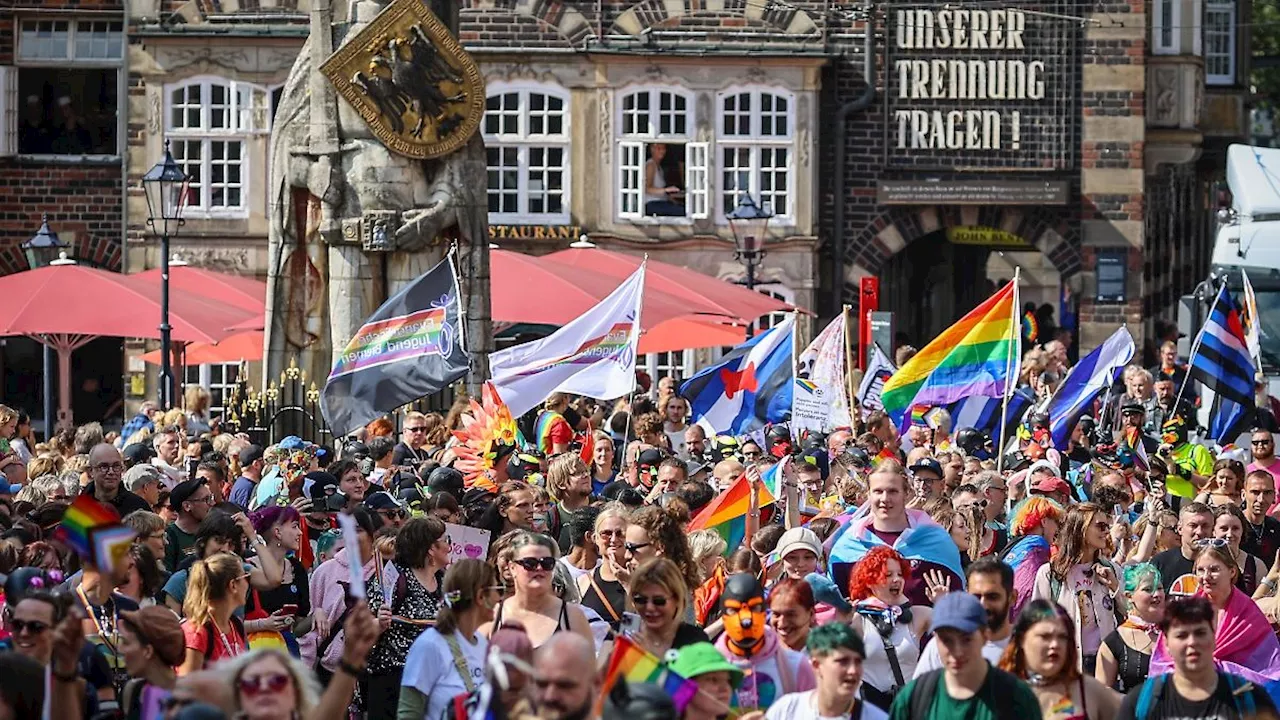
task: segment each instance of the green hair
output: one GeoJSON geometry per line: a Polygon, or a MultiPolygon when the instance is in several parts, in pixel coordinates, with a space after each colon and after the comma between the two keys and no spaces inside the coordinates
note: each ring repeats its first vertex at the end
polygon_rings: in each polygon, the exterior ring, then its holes
{"type": "Polygon", "coordinates": [[[337,530],[328,530],[320,535],[316,542],[316,553],[321,554],[328,553],[336,544],[342,537],[341,532],[337,530]]]}
{"type": "Polygon", "coordinates": [[[1123,588],[1126,593],[1132,593],[1142,586],[1145,580],[1150,577],[1153,586],[1161,586],[1162,582],[1159,569],[1151,563],[1143,562],[1125,566],[1123,573],[1123,588]]]}
{"type": "Polygon", "coordinates": [[[861,637],[848,623],[826,623],[815,628],[809,633],[806,643],[806,650],[811,658],[820,658],[839,649],[846,649],[856,653],[861,657],[866,658],[865,646],[861,637]]]}

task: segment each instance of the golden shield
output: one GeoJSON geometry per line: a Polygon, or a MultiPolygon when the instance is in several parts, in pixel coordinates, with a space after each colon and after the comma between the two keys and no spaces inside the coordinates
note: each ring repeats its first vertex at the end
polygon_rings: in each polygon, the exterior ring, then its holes
{"type": "Polygon", "coordinates": [[[394,0],[370,23],[343,44],[320,68],[342,97],[358,112],[375,134],[390,150],[410,158],[427,159],[447,155],[465,144],[478,128],[485,110],[484,82],[477,65],[421,0],[394,0]]]}

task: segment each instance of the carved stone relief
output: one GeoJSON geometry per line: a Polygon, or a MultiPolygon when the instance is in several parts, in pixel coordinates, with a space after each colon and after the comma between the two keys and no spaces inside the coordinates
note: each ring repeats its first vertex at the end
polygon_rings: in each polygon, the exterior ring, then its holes
{"type": "Polygon", "coordinates": [[[605,89],[598,94],[599,110],[598,120],[599,126],[599,132],[598,143],[601,157],[604,165],[608,166],[612,146],[611,121],[612,91],[605,89]]]}
{"type": "Polygon", "coordinates": [[[1177,96],[1177,69],[1172,67],[1156,67],[1152,75],[1154,88],[1153,97],[1153,111],[1151,120],[1152,124],[1176,124],[1177,96]]]}
{"type": "Polygon", "coordinates": [[[158,136],[161,130],[163,115],[163,105],[162,92],[157,89],[149,94],[148,113],[148,130],[151,135],[158,136]]]}
{"type": "Polygon", "coordinates": [[[173,46],[163,44],[155,47],[155,56],[157,63],[167,71],[172,72],[196,64],[203,63],[242,73],[268,73],[288,70],[297,58],[298,48],[276,47],[257,48],[241,45],[173,46]]]}
{"type": "Polygon", "coordinates": [[[213,269],[234,274],[246,273],[256,269],[250,267],[249,247],[211,247],[195,245],[185,245],[178,250],[178,254],[191,266],[213,269]]]}

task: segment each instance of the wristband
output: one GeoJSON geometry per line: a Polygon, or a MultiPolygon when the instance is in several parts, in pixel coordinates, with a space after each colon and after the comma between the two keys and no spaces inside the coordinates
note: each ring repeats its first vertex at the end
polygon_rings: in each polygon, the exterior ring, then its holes
{"type": "Polygon", "coordinates": [[[80,679],[74,672],[65,675],[61,673],[55,668],[52,671],[52,675],[59,681],[67,683],[73,683],[80,679]]]}
{"type": "Polygon", "coordinates": [[[338,666],[339,670],[346,673],[354,678],[357,678],[364,673],[365,668],[359,668],[349,663],[344,659],[340,659],[338,666]]]}

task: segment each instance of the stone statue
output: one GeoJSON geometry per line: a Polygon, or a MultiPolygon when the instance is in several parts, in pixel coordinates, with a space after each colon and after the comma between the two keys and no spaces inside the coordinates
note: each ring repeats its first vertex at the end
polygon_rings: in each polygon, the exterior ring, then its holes
{"type": "Polygon", "coordinates": [[[455,59],[441,58],[427,30],[458,53],[463,53],[441,28],[456,32],[456,0],[440,0],[437,10],[445,25],[432,18],[408,18],[423,7],[418,0],[362,0],[334,7],[329,0],[315,0],[311,16],[311,33],[289,75],[276,116],[271,144],[268,305],[264,377],[277,377],[293,357],[311,378],[327,378],[334,359],[364,321],[384,300],[442,259],[453,241],[459,244],[458,265],[471,361],[470,385],[473,395],[488,376],[488,354],[492,349],[489,290],[486,160],[482,137],[476,132],[484,102],[482,82],[458,89],[465,81],[455,59]],[[358,69],[339,78],[321,72],[330,60],[353,63],[358,69]],[[434,149],[448,154],[407,156],[420,150],[428,129],[441,141],[434,149]],[[404,16],[397,33],[385,29],[390,16],[404,16]],[[379,42],[369,43],[368,35],[378,33],[379,42]]]}

